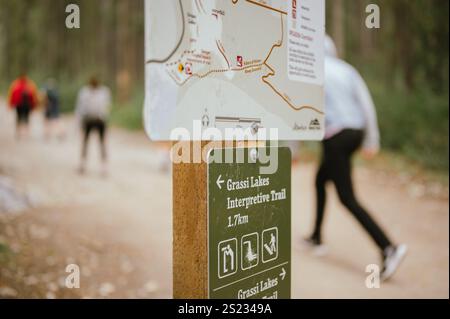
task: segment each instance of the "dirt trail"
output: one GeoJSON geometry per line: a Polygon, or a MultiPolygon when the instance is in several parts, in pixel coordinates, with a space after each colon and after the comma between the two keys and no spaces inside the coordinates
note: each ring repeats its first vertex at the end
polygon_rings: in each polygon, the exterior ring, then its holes
{"type": "MultiPolygon", "coordinates": [[[[20,212],[10,213],[0,211],[0,297],[116,297],[171,298],[171,274],[171,175],[158,170],[158,149],[147,140],[143,133],[130,133],[113,127],[109,139],[111,153],[109,177],[102,178],[96,165],[99,156],[94,148],[96,140],[91,141],[90,165],[86,177],[76,174],[79,146],[78,130],[73,118],[64,118],[68,136],[63,142],[42,140],[42,118],[38,113],[32,116],[32,139],[16,143],[13,136],[14,116],[0,104],[0,177],[16,190],[15,198],[28,198],[26,204],[32,206],[20,212]],[[66,264],[77,263],[81,270],[81,289],[65,289],[66,264]]],[[[339,204],[334,195],[330,196],[325,233],[331,251],[327,257],[318,258],[301,249],[299,239],[308,232],[311,221],[313,191],[311,187],[315,168],[313,164],[302,164],[293,170],[293,298],[335,297],[340,298],[355,297],[360,298],[440,297],[449,298],[449,231],[448,196],[437,198],[425,196],[422,186],[411,184],[400,175],[396,176],[359,167],[355,177],[362,199],[395,238],[410,245],[410,253],[395,279],[379,289],[365,288],[365,265],[378,262],[378,256],[371,242],[339,204]]]]}

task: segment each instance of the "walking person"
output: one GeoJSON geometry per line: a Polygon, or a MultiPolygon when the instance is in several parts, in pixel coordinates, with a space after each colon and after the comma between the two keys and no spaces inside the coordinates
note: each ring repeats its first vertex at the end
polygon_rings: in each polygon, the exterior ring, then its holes
{"type": "Polygon", "coordinates": [[[59,120],[60,114],[60,99],[58,90],[56,86],[56,81],[53,79],[48,79],[43,89],[42,90],[44,98],[45,116],[45,138],[48,139],[53,136],[55,136],[60,139],[62,139],[64,134],[59,120]]]}
{"type": "Polygon", "coordinates": [[[92,77],[89,82],[89,84],[81,89],[78,95],[76,107],[76,113],[81,123],[83,134],[81,161],[79,169],[80,174],[85,173],[89,137],[93,131],[98,133],[100,144],[100,150],[102,162],[102,173],[105,177],[107,173],[107,158],[106,141],[107,123],[111,102],[111,96],[109,88],[100,84],[96,77],[92,77]]]}
{"type": "Polygon", "coordinates": [[[332,40],[327,36],[325,47],[326,53],[325,63],[326,127],[325,138],[323,142],[323,152],[320,166],[316,178],[316,217],[314,231],[307,241],[315,250],[323,248],[321,231],[325,212],[326,194],[326,183],[330,181],[334,184],[341,202],[352,214],[371,237],[378,247],[381,253],[383,264],[381,279],[386,281],[394,274],[405,255],[407,250],[406,245],[395,245],[378,224],[359,202],[355,195],[351,174],[352,170],[351,157],[361,148],[363,156],[368,159],[376,155],[379,150],[379,133],[375,108],[369,91],[364,81],[358,72],[351,66],[338,58],[336,48],[332,40]]]}
{"type": "Polygon", "coordinates": [[[16,138],[19,139],[29,135],[29,116],[33,109],[37,106],[38,102],[38,98],[36,86],[32,80],[27,77],[25,73],[23,73],[12,83],[9,92],[9,96],[8,101],[11,108],[16,110],[16,115],[17,119],[16,124],[16,138]]]}

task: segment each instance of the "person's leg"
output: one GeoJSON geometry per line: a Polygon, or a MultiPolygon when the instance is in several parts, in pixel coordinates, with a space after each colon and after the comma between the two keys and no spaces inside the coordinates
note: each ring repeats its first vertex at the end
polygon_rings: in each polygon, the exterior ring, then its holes
{"type": "Polygon", "coordinates": [[[336,150],[333,160],[334,164],[331,174],[331,177],[334,183],[341,202],[353,215],[369,234],[383,253],[386,249],[386,248],[393,245],[380,227],[364,208],[360,205],[355,195],[351,175],[352,170],[351,165],[351,158],[353,154],[359,147],[363,137],[363,133],[358,131],[344,131],[331,143],[335,143],[331,146],[336,150]]]}
{"type": "Polygon", "coordinates": [[[107,160],[107,157],[106,142],[105,143],[106,137],[106,123],[103,121],[99,120],[98,124],[98,128],[100,141],[100,148],[102,161],[104,164],[107,160]]]}
{"type": "Polygon", "coordinates": [[[30,112],[28,108],[23,106],[19,106],[17,107],[16,108],[17,117],[16,130],[16,139],[21,139],[27,136],[28,134],[28,130],[29,114],[30,112]]]}
{"type": "Polygon", "coordinates": [[[326,183],[328,179],[327,166],[327,162],[326,153],[324,149],[323,151],[322,160],[318,171],[316,177],[315,183],[316,191],[316,216],[313,233],[310,239],[314,241],[317,244],[321,244],[322,240],[322,236],[321,231],[324,217],[326,201],[326,183]]]}
{"type": "Polygon", "coordinates": [[[21,137],[21,127],[23,119],[23,116],[20,108],[18,107],[16,107],[16,125],[15,136],[18,141],[21,137]]]}
{"type": "Polygon", "coordinates": [[[48,109],[48,107],[47,105],[44,114],[44,140],[48,140],[50,139],[52,134],[51,125],[51,118],[50,113],[48,109]]]}
{"type": "Polygon", "coordinates": [[[101,174],[105,177],[107,176],[108,172],[107,164],[107,160],[106,139],[106,123],[102,120],[98,120],[97,127],[99,133],[100,145],[101,157],[102,161],[101,174]]]}
{"type": "Polygon", "coordinates": [[[84,173],[85,169],[85,165],[87,158],[87,154],[89,137],[93,127],[92,126],[92,122],[87,120],[84,120],[82,126],[83,124],[83,138],[82,147],[81,160],[80,167],[79,169],[80,173],[84,173]]]}
{"type": "Polygon", "coordinates": [[[24,118],[23,133],[26,138],[30,137],[29,121],[30,121],[31,110],[29,107],[25,107],[24,112],[24,118]]]}

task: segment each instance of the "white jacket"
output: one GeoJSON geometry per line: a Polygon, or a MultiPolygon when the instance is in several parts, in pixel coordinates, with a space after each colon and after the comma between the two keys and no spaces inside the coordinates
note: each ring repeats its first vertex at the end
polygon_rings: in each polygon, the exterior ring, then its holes
{"type": "Polygon", "coordinates": [[[325,112],[326,130],[325,139],[329,139],[340,132],[345,129],[360,129],[365,131],[365,138],[363,142],[363,148],[369,148],[378,149],[380,144],[380,137],[376,112],[374,104],[368,88],[358,71],[346,62],[337,58],[335,46],[331,39],[327,38],[325,45],[326,56],[325,61],[325,112]]]}
{"type": "Polygon", "coordinates": [[[104,86],[100,86],[96,88],[93,88],[89,86],[84,86],[80,91],[77,98],[76,109],[76,115],[81,119],[95,119],[106,120],[108,117],[111,105],[111,94],[109,89],[104,86]]]}

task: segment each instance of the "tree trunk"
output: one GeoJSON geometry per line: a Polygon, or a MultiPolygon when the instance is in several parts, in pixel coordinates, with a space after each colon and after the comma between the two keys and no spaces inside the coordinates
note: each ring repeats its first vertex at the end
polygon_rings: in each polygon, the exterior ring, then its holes
{"type": "Polygon", "coordinates": [[[117,7],[117,15],[118,19],[117,24],[118,28],[117,31],[117,39],[118,65],[118,71],[116,75],[116,79],[117,97],[120,103],[123,104],[129,100],[131,92],[131,78],[132,52],[133,50],[130,44],[130,1],[119,1],[117,7]]]}
{"type": "Polygon", "coordinates": [[[339,56],[343,58],[345,57],[346,50],[345,49],[345,40],[344,9],[345,11],[344,4],[344,0],[333,0],[328,2],[330,6],[332,13],[332,32],[331,36],[335,42],[338,52],[339,56]]]}

